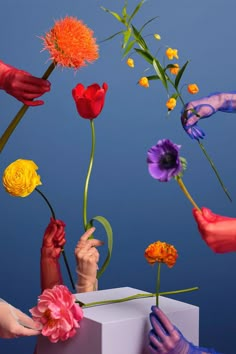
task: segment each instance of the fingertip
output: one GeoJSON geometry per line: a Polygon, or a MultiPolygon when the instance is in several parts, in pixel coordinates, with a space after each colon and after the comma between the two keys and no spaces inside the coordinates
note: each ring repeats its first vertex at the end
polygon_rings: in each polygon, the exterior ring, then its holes
{"type": "Polygon", "coordinates": [[[43,105],[44,103],[45,102],[41,100],[37,100],[35,101],[24,101],[23,103],[28,106],[34,107],[43,105]]]}

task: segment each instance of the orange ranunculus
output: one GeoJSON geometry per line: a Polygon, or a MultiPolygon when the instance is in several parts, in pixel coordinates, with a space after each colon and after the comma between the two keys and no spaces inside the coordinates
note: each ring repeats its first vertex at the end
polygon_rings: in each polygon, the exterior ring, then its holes
{"type": "Polygon", "coordinates": [[[174,75],[177,75],[180,69],[179,64],[175,63],[177,64],[172,64],[175,66],[170,68],[169,69],[170,73],[174,75]]]}
{"type": "Polygon", "coordinates": [[[199,89],[197,85],[195,84],[189,84],[188,87],[188,92],[191,94],[197,94],[199,91],[199,89]]]}
{"type": "Polygon", "coordinates": [[[166,105],[169,110],[173,110],[175,108],[176,104],[176,99],[172,97],[172,98],[169,99],[166,103],[166,105]]]}
{"type": "Polygon", "coordinates": [[[80,116],[86,119],[93,119],[97,117],[101,112],[103,108],[105,100],[105,97],[108,87],[107,83],[103,83],[102,87],[101,87],[96,83],[95,83],[91,85],[86,88],[80,83],[72,90],[72,95],[74,99],[76,104],[77,110],[80,116]]]}
{"type": "Polygon", "coordinates": [[[178,54],[178,50],[176,49],[168,48],[166,51],[166,56],[167,56],[169,60],[173,60],[173,58],[179,59],[178,54]]]}
{"type": "Polygon", "coordinates": [[[147,88],[149,87],[149,81],[147,77],[141,77],[139,81],[139,85],[144,87],[147,88]]]}
{"type": "Polygon", "coordinates": [[[98,51],[98,45],[96,44],[96,40],[93,36],[93,31],[88,27],[81,21],[74,17],[67,16],[64,18],[56,21],[53,27],[42,38],[44,43],[44,50],[48,50],[51,56],[51,58],[55,63],[64,67],[71,67],[75,69],[78,69],[84,66],[88,63],[91,63],[98,59],[99,56],[98,51]]]}
{"type": "Polygon", "coordinates": [[[167,243],[166,242],[156,241],[148,246],[145,251],[145,257],[147,261],[149,264],[153,264],[157,262],[164,263],[170,268],[174,266],[176,262],[178,255],[177,251],[174,246],[167,243]]]}
{"type": "Polygon", "coordinates": [[[128,58],[126,64],[127,62],[127,64],[129,67],[134,68],[134,60],[132,58],[128,58]]]}

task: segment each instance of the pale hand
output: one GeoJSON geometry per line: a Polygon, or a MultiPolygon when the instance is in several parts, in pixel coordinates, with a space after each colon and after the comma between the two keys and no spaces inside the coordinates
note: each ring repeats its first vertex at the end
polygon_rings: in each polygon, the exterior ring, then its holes
{"type": "Polygon", "coordinates": [[[85,292],[92,291],[96,290],[97,278],[97,274],[99,258],[99,253],[96,247],[103,245],[102,241],[95,239],[88,239],[94,232],[96,228],[92,227],[83,234],[80,239],[75,249],[75,254],[77,266],[78,282],[76,286],[77,292],[85,292]]]}
{"type": "Polygon", "coordinates": [[[21,337],[22,336],[30,336],[39,335],[41,331],[42,327],[41,325],[34,321],[28,316],[16,308],[4,301],[4,300],[0,299],[0,338],[5,338],[5,339],[21,337]]]}

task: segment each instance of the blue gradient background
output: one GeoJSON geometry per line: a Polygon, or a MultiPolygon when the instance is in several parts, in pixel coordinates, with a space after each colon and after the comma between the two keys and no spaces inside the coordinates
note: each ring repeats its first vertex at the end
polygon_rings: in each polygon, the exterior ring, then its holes
{"type": "MultiPolygon", "coordinates": [[[[233,203],[229,202],[220,188],[197,143],[190,140],[182,129],[179,121],[181,105],[167,118],[165,105],[166,95],[160,83],[152,82],[148,90],[135,84],[148,66],[138,57],[135,69],[131,70],[121,58],[119,37],[100,45],[100,60],[75,74],[72,70],[56,69],[51,76],[52,90],[45,97],[45,106],[30,108],[1,155],[0,171],[1,175],[8,164],[19,158],[32,159],[37,163],[43,184],[41,188],[53,204],[58,218],[63,219],[67,225],[67,242],[66,251],[69,256],[71,267],[75,268],[73,250],[82,232],[82,196],[90,149],[90,130],[88,122],[78,117],[70,90],[79,82],[89,85],[94,82],[110,84],[106,102],[102,115],[95,121],[97,140],[95,161],[89,191],[88,217],[103,215],[111,222],[114,233],[114,251],[111,263],[100,282],[100,289],[129,286],[153,292],[157,269],[149,267],[142,254],[148,244],[158,239],[174,244],[179,252],[178,262],[172,270],[163,267],[161,287],[164,291],[196,286],[201,287],[198,292],[180,295],[174,298],[200,306],[200,345],[216,348],[220,353],[235,354],[235,319],[236,315],[235,254],[218,255],[213,253],[200,238],[191,211],[191,206],[174,181],[164,184],[158,183],[148,175],[146,161],[146,150],[162,138],[169,138],[182,146],[181,154],[188,159],[188,169],[184,181],[199,205],[208,207],[221,215],[236,216],[235,154],[236,150],[235,134],[236,122],[234,115],[218,113],[213,117],[200,123],[207,134],[204,144],[219,170],[233,198],[233,203]]],[[[209,0],[197,2],[182,0],[177,2],[148,0],[135,20],[137,28],[156,14],[160,17],[147,29],[146,33],[159,33],[163,39],[157,45],[174,47],[178,48],[181,64],[190,59],[190,64],[184,76],[184,83],[197,82],[201,92],[196,98],[218,90],[235,90],[235,0],[217,1],[209,0]]],[[[40,77],[47,67],[48,52],[41,52],[42,44],[40,38],[52,25],[54,20],[69,14],[83,19],[86,24],[94,29],[97,39],[101,40],[121,29],[117,21],[100,9],[100,4],[116,11],[121,11],[123,1],[106,0],[66,1],[49,1],[10,0],[2,1],[0,15],[1,59],[12,65],[26,70],[40,77]]],[[[49,210],[37,193],[23,199],[11,197],[0,187],[1,210],[1,297],[26,312],[33,306],[40,291],[39,282],[39,264],[42,235],[50,217],[49,210]]],[[[0,91],[0,132],[2,133],[21,105],[17,100],[0,91]]],[[[32,353],[36,338],[22,338],[17,340],[0,340],[0,353],[32,353]]],[[[98,227],[97,238],[103,238],[104,232],[98,227]]],[[[139,2],[129,0],[130,10],[139,2]]],[[[185,100],[189,101],[192,97],[186,93],[185,100]]],[[[64,281],[69,285],[67,274],[64,281]]],[[[105,252],[101,251],[103,259],[105,252]]]]}

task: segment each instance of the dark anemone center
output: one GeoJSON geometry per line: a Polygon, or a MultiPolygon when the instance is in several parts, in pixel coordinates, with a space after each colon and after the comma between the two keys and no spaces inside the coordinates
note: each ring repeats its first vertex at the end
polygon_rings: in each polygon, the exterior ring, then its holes
{"type": "Polygon", "coordinates": [[[170,169],[175,167],[176,165],[176,156],[173,154],[169,152],[170,153],[165,153],[165,155],[163,155],[160,159],[160,168],[165,169],[170,169]]]}

